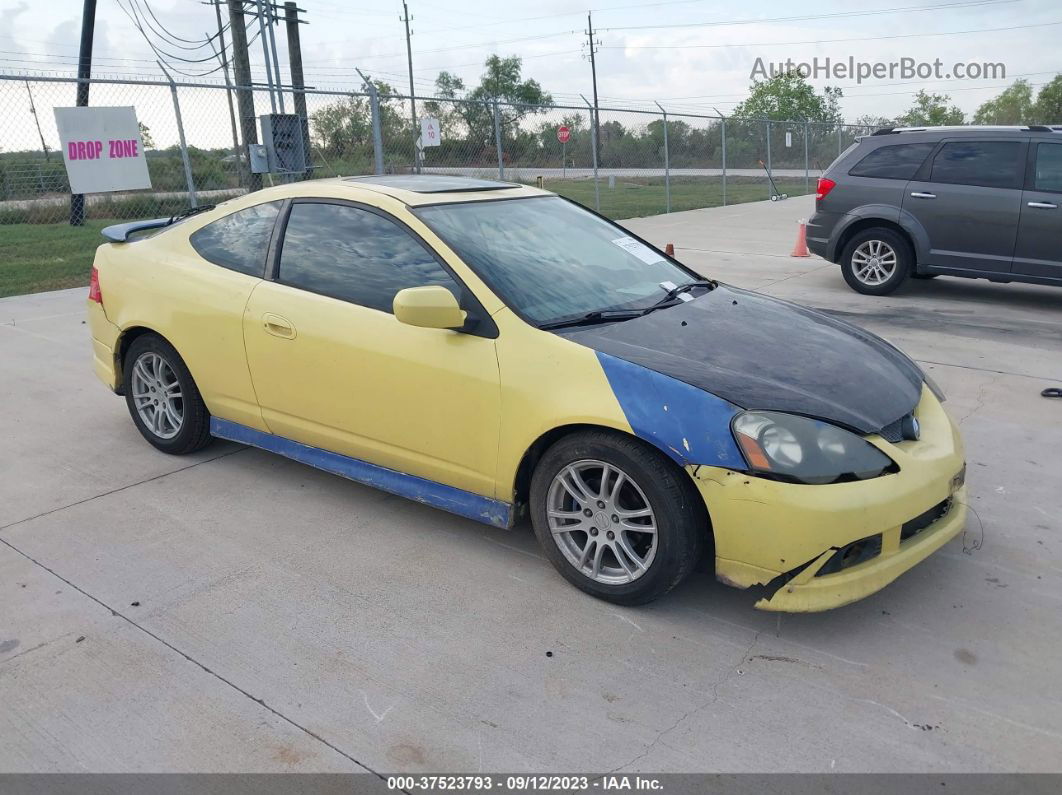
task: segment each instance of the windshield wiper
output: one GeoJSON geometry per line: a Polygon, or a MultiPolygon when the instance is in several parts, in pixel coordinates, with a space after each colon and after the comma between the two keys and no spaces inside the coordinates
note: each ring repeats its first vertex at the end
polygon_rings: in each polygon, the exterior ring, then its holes
{"type": "Polygon", "coordinates": [[[650,310],[660,308],[672,301],[680,295],[694,288],[701,287],[709,289],[714,289],[716,283],[712,281],[703,280],[699,280],[682,284],[671,289],[657,302],[646,309],[650,310]]]}
{"type": "Polygon", "coordinates": [[[544,330],[621,321],[640,317],[648,310],[642,309],[635,310],[601,310],[593,311],[577,317],[562,319],[541,324],[537,327],[544,330]]]}

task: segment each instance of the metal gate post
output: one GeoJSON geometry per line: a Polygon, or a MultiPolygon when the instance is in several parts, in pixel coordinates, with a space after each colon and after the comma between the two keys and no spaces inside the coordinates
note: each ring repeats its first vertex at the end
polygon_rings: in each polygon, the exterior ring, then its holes
{"type": "Polygon", "coordinates": [[[670,213],[671,209],[670,173],[669,156],[668,125],[667,113],[658,101],[656,106],[661,110],[663,121],[664,162],[665,168],[665,182],[666,212],[670,213]]]}
{"type": "Polygon", "coordinates": [[[804,126],[804,145],[805,175],[805,194],[810,193],[809,157],[809,122],[805,119],[804,126]]]}
{"type": "Polygon", "coordinates": [[[772,194],[771,181],[773,178],[771,154],[771,122],[768,118],[766,121],[766,155],[767,161],[766,165],[769,179],[768,180],[768,185],[769,199],[772,194]]]}
{"type": "Polygon", "coordinates": [[[726,122],[725,117],[720,116],[721,136],[721,143],[722,149],[721,156],[722,178],[722,205],[725,207],[727,203],[727,173],[726,140],[726,122]]]}
{"type": "Polygon", "coordinates": [[[585,96],[580,95],[589,108],[591,127],[592,159],[595,196],[595,210],[600,213],[600,194],[598,176],[598,156],[597,158],[598,144],[596,133],[598,120],[595,115],[595,110],[593,105],[587,100],[585,96]]]}
{"type": "Polygon", "coordinates": [[[493,101],[493,110],[495,134],[495,139],[497,155],[499,180],[504,180],[504,167],[500,116],[497,99],[493,101]]]}
{"type": "Polygon", "coordinates": [[[176,85],[170,73],[157,61],[160,67],[167,77],[169,81],[179,139],[179,144],[190,204],[193,209],[198,206],[197,199],[188,152],[176,85]]]}
{"type": "Polygon", "coordinates": [[[370,80],[359,69],[355,69],[362,78],[370,97],[371,119],[372,134],[373,140],[375,174],[384,175],[384,165],[379,100],[377,90],[370,80]]]}

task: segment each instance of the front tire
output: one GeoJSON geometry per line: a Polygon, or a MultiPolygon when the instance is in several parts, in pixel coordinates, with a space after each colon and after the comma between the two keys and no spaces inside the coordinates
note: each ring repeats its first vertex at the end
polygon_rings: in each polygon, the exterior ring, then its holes
{"type": "Polygon", "coordinates": [[[157,334],[144,334],[133,341],[124,359],[123,368],[124,391],[128,409],[135,425],[146,440],[162,452],[175,455],[187,454],[206,447],[212,440],[209,430],[209,414],[196,385],[187,367],[173,346],[157,334]]]}
{"type": "Polygon", "coordinates": [[[846,245],[840,258],[843,277],[850,287],[859,293],[879,296],[892,293],[900,286],[913,269],[913,254],[910,246],[904,238],[893,230],[885,228],[870,228],[857,233],[846,245]]]}
{"type": "Polygon", "coordinates": [[[532,521],[537,538],[550,561],[570,583],[593,596],[622,605],[642,604],[658,598],[677,586],[697,564],[709,529],[705,507],[690,478],[662,453],[638,440],[610,431],[587,431],[566,436],[547,450],[533,472],[530,493],[532,521]]]}

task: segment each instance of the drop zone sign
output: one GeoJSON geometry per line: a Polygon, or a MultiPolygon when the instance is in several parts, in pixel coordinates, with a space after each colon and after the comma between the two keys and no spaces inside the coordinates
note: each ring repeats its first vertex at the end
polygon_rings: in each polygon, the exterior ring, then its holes
{"type": "Polygon", "coordinates": [[[84,194],[102,192],[151,188],[150,179],[134,107],[56,107],[54,111],[64,159],[72,193],[84,194]]]}

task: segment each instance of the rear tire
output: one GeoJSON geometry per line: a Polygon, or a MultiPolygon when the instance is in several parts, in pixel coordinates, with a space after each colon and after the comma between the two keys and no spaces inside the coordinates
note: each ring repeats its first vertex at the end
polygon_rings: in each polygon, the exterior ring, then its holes
{"type": "Polygon", "coordinates": [[[843,277],[850,287],[859,293],[879,296],[892,293],[900,286],[913,269],[913,253],[909,244],[900,234],[888,228],[878,227],[860,231],[845,245],[840,261],[843,277]]]}
{"type": "Polygon", "coordinates": [[[622,605],[638,605],[657,599],[676,586],[695,568],[709,533],[707,511],[690,477],[659,451],[638,440],[618,433],[603,430],[579,432],[561,439],[546,451],[533,472],[530,494],[532,524],[537,537],[549,560],[570,583],[593,596],[622,605]]]}
{"type": "Polygon", "coordinates": [[[134,423],[146,440],[162,452],[175,455],[187,454],[206,447],[213,439],[209,431],[210,415],[189,370],[173,346],[157,334],[149,333],[136,338],[130,346],[123,360],[123,378],[126,403],[134,423]]]}

